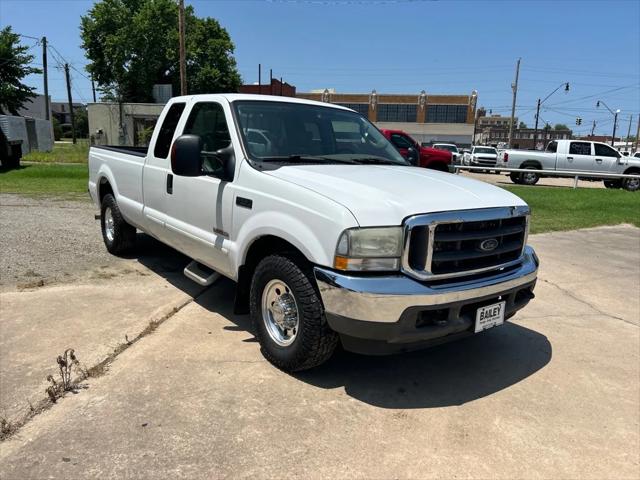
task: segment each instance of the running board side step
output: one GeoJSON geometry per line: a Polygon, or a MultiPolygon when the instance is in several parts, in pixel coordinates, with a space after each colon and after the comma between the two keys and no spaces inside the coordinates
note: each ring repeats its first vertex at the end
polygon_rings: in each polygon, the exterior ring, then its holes
{"type": "Polygon", "coordinates": [[[206,266],[199,263],[194,260],[184,268],[183,272],[185,276],[200,285],[205,287],[211,285],[220,278],[220,274],[206,266]]]}

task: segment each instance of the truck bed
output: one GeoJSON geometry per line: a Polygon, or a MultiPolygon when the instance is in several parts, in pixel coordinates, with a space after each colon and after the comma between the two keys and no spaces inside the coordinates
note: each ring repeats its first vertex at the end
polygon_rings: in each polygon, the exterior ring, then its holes
{"type": "Polygon", "coordinates": [[[124,146],[100,145],[93,145],[90,147],[95,148],[102,149],[133,155],[143,157],[145,157],[148,151],[148,147],[124,146]]]}

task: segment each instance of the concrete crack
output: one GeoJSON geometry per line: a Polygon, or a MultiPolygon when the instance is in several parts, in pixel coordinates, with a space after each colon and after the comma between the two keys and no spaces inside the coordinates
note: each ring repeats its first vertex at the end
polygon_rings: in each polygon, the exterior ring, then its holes
{"type": "Polygon", "coordinates": [[[556,288],[570,297],[575,300],[587,306],[599,314],[634,326],[638,327],[640,326],[630,321],[603,311],[591,303],[583,299],[578,297],[571,291],[564,288],[553,282],[539,277],[539,280],[556,288]]]}

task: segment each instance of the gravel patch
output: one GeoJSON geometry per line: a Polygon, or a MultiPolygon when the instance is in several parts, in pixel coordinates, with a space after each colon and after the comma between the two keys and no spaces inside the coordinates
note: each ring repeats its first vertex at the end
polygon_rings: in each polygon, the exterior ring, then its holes
{"type": "Polygon", "coordinates": [[[99,221],[94,219],[97,209],[89,200],[68,200],[49,197],[31,197],[9,194],[0,194],[0,287],[2,291],[40,286],[59,281],[70,281],[81,276],[87,271],[97,267],[113,266],[125,261],[108,254],[102,242],[99,221]]]}

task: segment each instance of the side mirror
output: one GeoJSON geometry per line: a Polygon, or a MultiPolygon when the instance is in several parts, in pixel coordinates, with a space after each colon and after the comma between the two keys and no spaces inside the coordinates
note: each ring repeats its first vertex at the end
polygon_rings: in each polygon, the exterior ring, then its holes
{"type": "Polygon", "coordinates": [[[407,156],[407,160],[413,165],[418,165],[419,155],[416,149],[412,147],[410,147],[406,150],[408,150],[407,156]]]}
{"type": "Polygon", "coordinates": [[[176,139],[172,147],[171,154],[171,169],[174,174],[181,176],[194,177],[203,175],[201,154],[202,148],[202,138],[196,135],[182,135],[176,139]]]}

